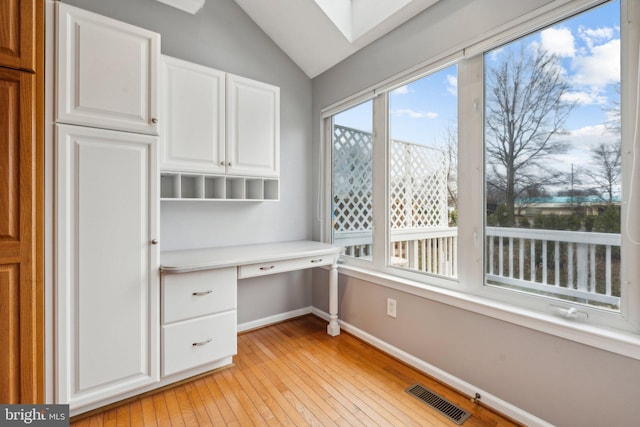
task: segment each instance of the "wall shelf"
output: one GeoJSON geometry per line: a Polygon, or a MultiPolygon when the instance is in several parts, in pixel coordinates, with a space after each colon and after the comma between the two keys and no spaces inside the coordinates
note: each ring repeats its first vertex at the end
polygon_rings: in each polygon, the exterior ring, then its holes
{"type": "Polygon", "coordinates": [[[160,196],[162,201],[220,201],[224,200],[251,201],[279,201],[279,178],[248,177],[238,176],[202,174],[171,172],[161,172],[160,196]]]}

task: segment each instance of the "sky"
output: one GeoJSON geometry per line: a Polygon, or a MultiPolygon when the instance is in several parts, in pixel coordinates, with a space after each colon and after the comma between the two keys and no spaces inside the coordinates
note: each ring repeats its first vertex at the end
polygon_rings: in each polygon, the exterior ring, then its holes
{"type": "MultiPolygon", "coordinates": [[[[619,95],[614,87],[620,82],[620,42],[619,1],[614,1],[581,14],[545,29],[517,42],[530,49],[540,46],[548,52],[556,55],[561,59],[562,72],[571,86],[564,99],[577,104],[564,126],[568,134],[562,137],[571,143],[571,148],[566,154],[556,155],[556,166],[570,169],[571,165],[587,167],[589,163],[591,150],[601,142],[613,142],[619,137],[607,130],[605,125],[611,118],[611,109],[614,104],[619,102],[619,95]]],[[[512,44],[489,52],[485,56],[485,62],[489,67],[499,61],[504,50],[516,45],[512,44]]]]}
{"type": "MultiPolygon", "coordinates": [[[[528,50],[540,46],[559,57],[563,73],[571,86],[564,99],[577,104],[563,127],[569,132],[563,137],[570,142],[572,148],[565,154],[557,155],[554,162],[557,166],[570,170],[571,165],[587,167],[590,160],[590,150],[599,143],[616,140],[616,136],[606,130],[605,124],[610,118],[610,109],[618,95],[614,85],[620,81],[620,43],[619,0],[616,0],[566,20],[511,43],[485,53],[485,68],[494,66],[503,58],[506,50],[523,45],[528,50]]],[[[390,130],[392,138],[442,148],[446,147],[446,135],[457,123],[457,66],[453,65],[394,90],[390,94],[390,130]]],[[[371,131],[371,101],[336,116],[335,123],[367,131],[371,131]]]]}

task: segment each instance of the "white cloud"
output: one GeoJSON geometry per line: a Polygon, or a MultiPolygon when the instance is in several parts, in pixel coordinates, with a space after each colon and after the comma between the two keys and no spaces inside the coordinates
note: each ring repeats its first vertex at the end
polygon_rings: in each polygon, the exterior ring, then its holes
{"type": "Polygon", "coordinates": [[[580,26],[578,30],[579,37],[584,41],[588,48],[592,48],[596,43],[601,43],[610,40],[614,37],[614,29],[610,27],[588,28],[580,26]]]}
{"type": "Polygon", "coordinates": [[[605,105],[608,103],[608,99],[606,96],[600,95],[596,92],[577,91],[573,92],[568,92],[563,95],[562,99],[567,102],[572,103],[574,102],[581,105],[605,105]]]}
{"type": "Polygon", "coordinates": [[[617,109],[609,109],[605,111],[606,120],[609,122],[618,121],[620,120],[620,113],[619,109],[615,108],[617,109]]]}
{"type": "Polygon", "coordinates": [[[571,151],[564,154],[554,156],[548,163],[551,169],[560,170],[566,170],[570,167],[569,165],[581,166],[585,166],[588,161],[589,157],[587,152],[583,151],[571,151]]]}
{"type": "Polygon", "coordinates": [[[404,85],[402,86],[397,88],[392,91],[393,94],[402,95],[408,94],[410,92],[409,89],[408,85],[404,85]]]}
{"type": "Polygon", "coordinates": [[[575,39],[571,31],[567,28],[549,28],[544,30],[540,34],[542,47],[548,52],[562,57],[573,57],[576,51],[575,44],[575,39]]]}
{"type": "Polygon", "coordinates": [[[603,124],[597,124],[599,125],[587,126],[569,131],[566,135],[559,136],[558,139],[569,143],[571,148],[565,153],[561,154],[557,154],[552,157],[545,160],[546,164],[552,169],[569,171],[570,164],[579,167],[587,167],[590,161],[593,148],[604,142],[607,143],[615,141],[615,136],[608,132],[603,124]]]}
{"type": "Polygon", "coordinates": [[[572,146],[580,149],[589,150],[603,142],[612,142],[616,140],[616,136],[607,130],[604,124],[599,124],[597,125],[587,126],[570,131],[567,137],[570,141],[572,146]]]}
{"type": "Polygon", "coordinates": [[[586,86],[594,89],[601,89],[610,84],[619,81],[620,77],[620,39],[609,40],[606,44],[594,46],[590,49],[589,55],[574,57],[572,64],[572,68],[575,73],[572,79],[575,84],[586,86]]]}
{"type": "Polygon", "coordinates": [[[451,95],[456,96],[457,96],[458,90],[458,80],[456,75],[451,75],[449,73],[446,77],[448,85],[447,90],[451,95]]]}
{"type": "Polygon", "coordinates": [[[438,114],[434,112],[430,112],[418,111],[410,109],[399,109],[392,112],[394,115],[401,116],[406,115],[411,118],[420,119],[418,118],[434,119],[438,117],[438,114]]]}
{"type": "Polygon", "coordinates": [[[492,61],[494,61],[504,52],[504,48],[501,48],[503,47],[492,50],[489,54],[489,56],[492,61]]]}

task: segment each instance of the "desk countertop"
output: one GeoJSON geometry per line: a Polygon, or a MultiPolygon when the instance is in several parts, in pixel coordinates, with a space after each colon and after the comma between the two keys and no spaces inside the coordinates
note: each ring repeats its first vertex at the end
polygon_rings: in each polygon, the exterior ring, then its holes
{"type": "Polygon", "coordinates": [[[167,273],[180,273],[233,266],[238,266],[273,261],[286,260],[295,258],[326,255],[333,255],[338,256],[340,248],[330,244],[312,241],[290,241],[282,242],[220,247],[170,251],[161,251],[161,271],[167,273]]]}

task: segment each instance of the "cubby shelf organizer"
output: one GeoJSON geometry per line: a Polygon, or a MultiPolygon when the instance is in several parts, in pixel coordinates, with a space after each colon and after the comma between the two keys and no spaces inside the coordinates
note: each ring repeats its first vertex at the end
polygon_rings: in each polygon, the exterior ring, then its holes
{"type": "Polygon", "coordinates": [[[263,201],[279,201],[279,179],[274,178],[251,177],[171,172],[161,172],[161,201],[178,200],[187,200],[191,201],[200,200],[204,201],[227,200],[263,201]]]}

